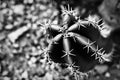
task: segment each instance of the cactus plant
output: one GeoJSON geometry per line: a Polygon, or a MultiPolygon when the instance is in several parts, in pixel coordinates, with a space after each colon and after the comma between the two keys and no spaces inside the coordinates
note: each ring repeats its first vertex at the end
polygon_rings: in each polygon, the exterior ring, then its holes
{"type": "Polygon", "coordinates": [[[77,70],[81,72],[87,72],[93,68],[97,63],[102,63],[106,61],[111,61],[111,58],[112,54],[110,53],[112,48],[111,40],[103,37],[101,36],[100,31],[104,29],[103,24],[104,26],[103,21],[101,24],[101,19],[96,20],[95,16],[89,15],[88,18],[82,19],[79,16],[75,15],[75,11],[73,10],[68,6],[68,9],[66,8],[65,7],[62,11],[62,24],[54,24],[50,21],[49,21],[44,24],[40,24],[43,26],[44,26],[46,31],[49,36],[50,40],[48,47],[46,49],[45,54],[47,54],[49,58],[53,61],[57,63],[63,64],[69,66],[70,66],[75,70],[77,70]],[[103,43],[104,41],[105,43],[105,44],[103,43]]]}

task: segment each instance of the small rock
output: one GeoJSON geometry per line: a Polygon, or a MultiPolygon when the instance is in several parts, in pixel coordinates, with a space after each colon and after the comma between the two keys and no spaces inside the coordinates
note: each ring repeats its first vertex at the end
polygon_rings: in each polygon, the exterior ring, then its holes
{"type": "Polygon", "coordinates": [[[105,75],[105,77],[110,77],[110,73],[107,72],[105,75]]]}
{"type": "Polygon", "coordinates": [[[0,21],[0,30],[2,30],[3,29],[3,25],[0,21]]]}
{"type": "Polygon", "coordinates": [[[19,46],[19,44],[15,43],[13,45],[14,48],[18,48],[19,46]]]}
{"type": "Polygon", "coordinates": [[[108,70],[108,66],[106,65],[97,65],[96,67],[95,65],[95,70],[100,74],[102,74],[108,70]]]}
{"type": "Polygon", "coordinates": [[[6,36],[5,32],[1,32],[0,35],[0,41],[6,38],[6,36]]]}
{"type": "Polygon", "coordinates": [[[8,30],[13,29],[13,25],[9,24],[5,26],[5,30],[6,29],[8,30]]]}
{"type": "Polygon", "coordinates": [[[24,0],[24,3],[27,3],[31,4],[35,1],[33,0],[24,0]]]}
{"type": "Polygon", "coordinates": [[[3,22],[4,21],[4,17],[2,12],[0,10],[0,22],[3,22]]]}
{"type": "Polygon", "coordinates": [[[33,24],[32,27],[32,29],[37,29],[37,24],[33,24]]]}
{"type": "Polygon", "coordinates": [[[12,80],[8,77],[4,77],[4,79],[2,80],[12,80]]]}
{"type": "Polygon", "coordinates": [[[53,80],[53,75],[48,72],[47,74],[46,72],[45,79],[46,80],[53,80]]]}
{"type": "Polygon", "coordinates": [[[27,79],[28,77],[28,72],[26,71],[24,71],[21,76],[23,78],[27,79]]]}
{"type": "Polygon", "coordinates": [[[30,28],[25,26],[23,27],[22,27],[18,29],[15,31],[11,32],[8,36],[9,40],[14,43],[16,40],[17,39],[19,39],[17,38],[29,29],[30,28]]]}
{"type": "Polygon", "coordinates": [[[1,63],[0,65],[0,74],[2,70],[2,68],[1,63]]]}
{"type": "Polygon", "coordinates": [[[42,10],[42,11],[47,9],[48,8],[44,5],[40,5],[40,10],[42,10]]]}
{"type": "MultiPolygon", "coordinates": [[[[18,5],[16,5],[12,7],[13,10],[15,14],[23,15],[24,13],[24,5],[20,4],[18,5]]],[[[30,0],[30,1],[31,1],[32,0],[30,0]]]]}
{"type": "Polygon", "coordinates": [[[120,70],[116,69],[112,70],[110,70],[110,73],[113,75],[119,76],[120,78],[120,70]]]}
{"type": "Polygon", "coordinates": [[[38,60],[34,57],[31,57],[30,61],[33,63],[34,63],[38,60]]]}
{"type": "Polygon", "coordinates": [[[2,74],[2,76],[4,76],[8,75],[8,71],[6,69],[2,74]]]}

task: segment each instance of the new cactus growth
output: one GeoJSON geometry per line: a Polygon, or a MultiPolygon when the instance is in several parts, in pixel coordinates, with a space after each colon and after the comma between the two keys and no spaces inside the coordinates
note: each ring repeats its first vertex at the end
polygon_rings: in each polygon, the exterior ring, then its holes
{"type": "Polygon", "coordinates": [[[95,20],[90,14],[89,17],[86,19],[82,19],[78,16],[75,15],[75,11],[73,10],[68,6],[68,9],[64,8],[65,9],[61,11],[63,12],[62,17],[63,20],[62,24],[52,24],[52,22],[50,23],[46,23],[42,26],[46,27],[46,29],[49,35],[50,39],[49,46],[48,44],[47,50],[48,50],[46,54],[48,54],[51,60],[52,60],[57,63],[68,65],[72,65],[72,68],[81,72],[87,72],[95,66],[98,62],[101,63],[105,62],[106,61],[110,61],[111,59],[111,54],[109,53],[111,48],[111,46],[108,48],[106,48],[106,45],[102,45],[98,42],[103,39],[101,35],[100,34],[100,30],[104,29],[102,27],[103,23],[100,24],[101,19],[99,20],[95,20]]]}

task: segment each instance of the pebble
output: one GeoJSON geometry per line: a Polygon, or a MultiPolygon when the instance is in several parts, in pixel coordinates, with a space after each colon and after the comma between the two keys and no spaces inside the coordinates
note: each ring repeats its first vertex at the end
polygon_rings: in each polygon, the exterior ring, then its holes
{"type": "Polygon", "coordinates": [[[18,29],[15,31],[11,32],[8,36],[9,40],[14,43],[19,36],[21,35],[29,29],[30,28],[25,26],[23,27],[22,27],[18,29]]]}
{"type": "Polygon", "coordinates": [[[13,10],[15,14],[23,15],[24,13],[23,9],[24,11],[24,5],[20,4],[18,5],[16,5],[12,7],[13,10]]]}
{"type": "Polygon", "coordinates": [[[110,77],[111,76],[110,73],[107,72],[105,75],[105,77],[110,77]]]}
{"type": "Polygon", "coordinates": [[[108,70],[108,66],[104,65],[97,65],[96,67],[95,65],[95,70],[100,74],[102,74],[108,70]]]}
{"type": "Polygon", "coordinates": [[[30,61],[33,63],[34,63],[38,60],[34,57],[31,57],[30,61]]]}
{"type": "Polygon", "coordinates": [[[19,46],[19,44],[15,43],[13,45],[14,48],[18,48],[19,46]]]}
{"type": "Polygon", "coordinates": [[[23,78],[27,79],[28,77],[28,72],[26,71],[24,71],[21,76],[23,78]]]}
{"type": "Polygon", "coordinates": [[[3,25],[0,21],[0,30],[2,30],[3,29],[3,25]]]}
{"type": "Polygon", "coordinates": [[[9,24],[5,26],[6,31],[7,30],[9,30],[13,29],[13,25],[11,24],[9,24]]]}
{"type": "Polygon", "coordinates": [[[6,32],[1,32],[0,35],[0,41],[4,39],[5,39],[7,34],[4,33],[6,32]]]}
{"type": "Polygon", "coordinates": [[[4,77],[4,79],[2,80],[12,80],[8,77],[4,77]]]}
{"type": "Polygon", "coordinates": [[[0,22],[3,22],[4,20],[3,14],[0,10],[0,22]]]}

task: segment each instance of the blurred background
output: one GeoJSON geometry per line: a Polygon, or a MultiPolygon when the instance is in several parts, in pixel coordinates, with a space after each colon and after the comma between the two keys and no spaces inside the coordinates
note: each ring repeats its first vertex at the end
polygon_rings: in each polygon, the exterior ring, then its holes
{"type": "MultiPolygon", "coordinates": [[[[79,15],[83,18],[84,18],[90,14],[95,14],[99,15],[99,17],[103,18],[110,27],[115,28],[120,26],[116,23],[119,23],[119,12],[114,12],[105,7],[105,3],[108,3],[109,0],[104,0],[106,1],[100,0],[0,0],[0,80],[75,80],[75,78],[72,74],[70,70],[65,66],[59,65],[61,64],[49,63],[46,59],[46,55],[44,55],[44,50],[48,43],[46,39],[45,30],[45,28],[39,25],[48,19],[52,20],[54,23],[59,24],[60,22],[61,16],[61,6],[68,6],[68,3],[73,9],[77,10],[79,15]],[[111,16],[106,16],[106,15],[110,15],[111,16]],[[112,16],[112,18],[108,17],[112,16]],[[105,11],[108,10],[107,12],[105,11]],[[115,21],[117,20],[118,22],[115,21]]],[[[115,62],[111,64],[96,65],[91,75],[90,73],[85,80],[120,80],[120,65],[118,60],[115,64],[115,62]]],[[[117,45],[119,39],[118,37],[119,35],[117,35],[117,41],[115,38],[115,42],[117,45]]],[[[116,0],[113,2],[109,3],[109,6],[108,4],[109,7],[111,3],[113,3],[120,0],[116,0]]],[[[80,79],[78,80],[82,80],[82,75],[79,75],[80,79]]],[[[113,35],[116,34],[115,31],[113,35]]],[[[117,48],[120,48],[118,45],[117,48]]],[[[115,5],[117,4],[116,2],[115,5]]],[[[119,30],[118,33],[119,34],[119,30]]]]}

